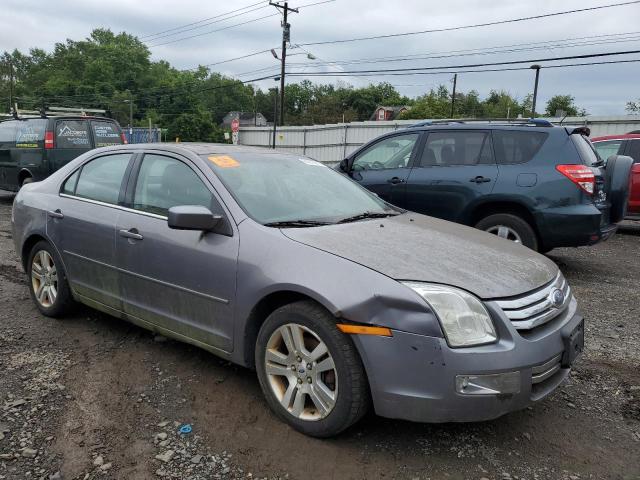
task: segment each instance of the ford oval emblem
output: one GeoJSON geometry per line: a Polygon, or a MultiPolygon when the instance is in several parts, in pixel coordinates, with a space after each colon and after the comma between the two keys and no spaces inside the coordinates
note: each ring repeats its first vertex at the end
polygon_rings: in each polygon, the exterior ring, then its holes
{"type": "Polygon", "coordinates": [[[555,308],[559,308],[564,304],[565,296],[562,290],[556,288],[552,291],[550,295],[550,299],[552,304],[555,308]]]}

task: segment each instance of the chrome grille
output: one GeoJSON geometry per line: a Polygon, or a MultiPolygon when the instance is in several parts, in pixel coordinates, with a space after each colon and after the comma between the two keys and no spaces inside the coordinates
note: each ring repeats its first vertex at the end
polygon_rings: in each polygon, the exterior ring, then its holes
{"type": "Polygon", "coordinates": [[[555,280],[540,289],[534,291],[519,297],[495,301],[504,312],[506,316],[510,319],[517,330],[529,330],[542,325],[552,320],[565,310],[569,304],[571,299],[571,291],[569,286],[562,274],[558,274],[555,280]]]}

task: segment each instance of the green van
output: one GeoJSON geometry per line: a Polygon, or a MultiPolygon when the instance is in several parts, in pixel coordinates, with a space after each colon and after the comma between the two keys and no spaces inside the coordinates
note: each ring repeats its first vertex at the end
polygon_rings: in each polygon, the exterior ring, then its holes
{"type": "Polygon", "coordinates": [[[127,143],[120,126],[115,120],[101,117],[73,116],[17,119],[0,122],[0,190],[17,191],[23,184],[42,180],[67,163],[82,154],[94,148],[127,143]]]}

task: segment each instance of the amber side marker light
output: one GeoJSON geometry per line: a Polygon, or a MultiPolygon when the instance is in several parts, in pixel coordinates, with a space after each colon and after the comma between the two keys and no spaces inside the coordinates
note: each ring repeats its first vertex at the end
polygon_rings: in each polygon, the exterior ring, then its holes
{"type": "Polygon", "coordinates": [[[344,333],[350,334],[371,335],[391,337],[392,333],[390,329],[385,327],[364,326],[360,325],[346,324],[336,324],[339,330],[344,333]]]}

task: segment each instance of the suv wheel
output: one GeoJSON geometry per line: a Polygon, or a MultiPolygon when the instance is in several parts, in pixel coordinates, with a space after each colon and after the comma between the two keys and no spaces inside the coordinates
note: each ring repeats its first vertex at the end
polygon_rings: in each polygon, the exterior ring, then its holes
{"type": "Polygon", "coordinates": [[[330,437],[343,431],[363,416],[368,406],[368,387],[362,364],[350,338],[337,329],[335,319],[320,306],[310,301],[301,301],[281,307],[270,315],[260,329],[255,349],[256,367],[261,387],[271,409],[283,420],[302,433],[317,437],[330,437]]]}
{"type": "Polygon", "coordinates": [[[69,309],[73,303],[65,272],[60,261],[51,245],[44,241],[39,241],[32,249],[28,258],[27,269],[29,280],[29,288],[31,296],[37,307],[45,315],[51,317],[59,317],[69,309]]]}
{"type": "Polygon", "coordinates": [[[633,165],[633,159],[625,156],[615,156],[609,158],[606,165],[606,192],[608,193],[609,199],[611,205],[609,215],[609,219],[611,223],[617,223],[623,220],[626,215],[627,211],[631,170],[633,165]]]}
{"type": "Polygon", "coordinates": [[[476,228],[523,245],[533,250],[538,250],[538,241],[535,232],[528,222],[514,214],[501,213],[487,216],[480,220],[475,226],[476,228]]]}

